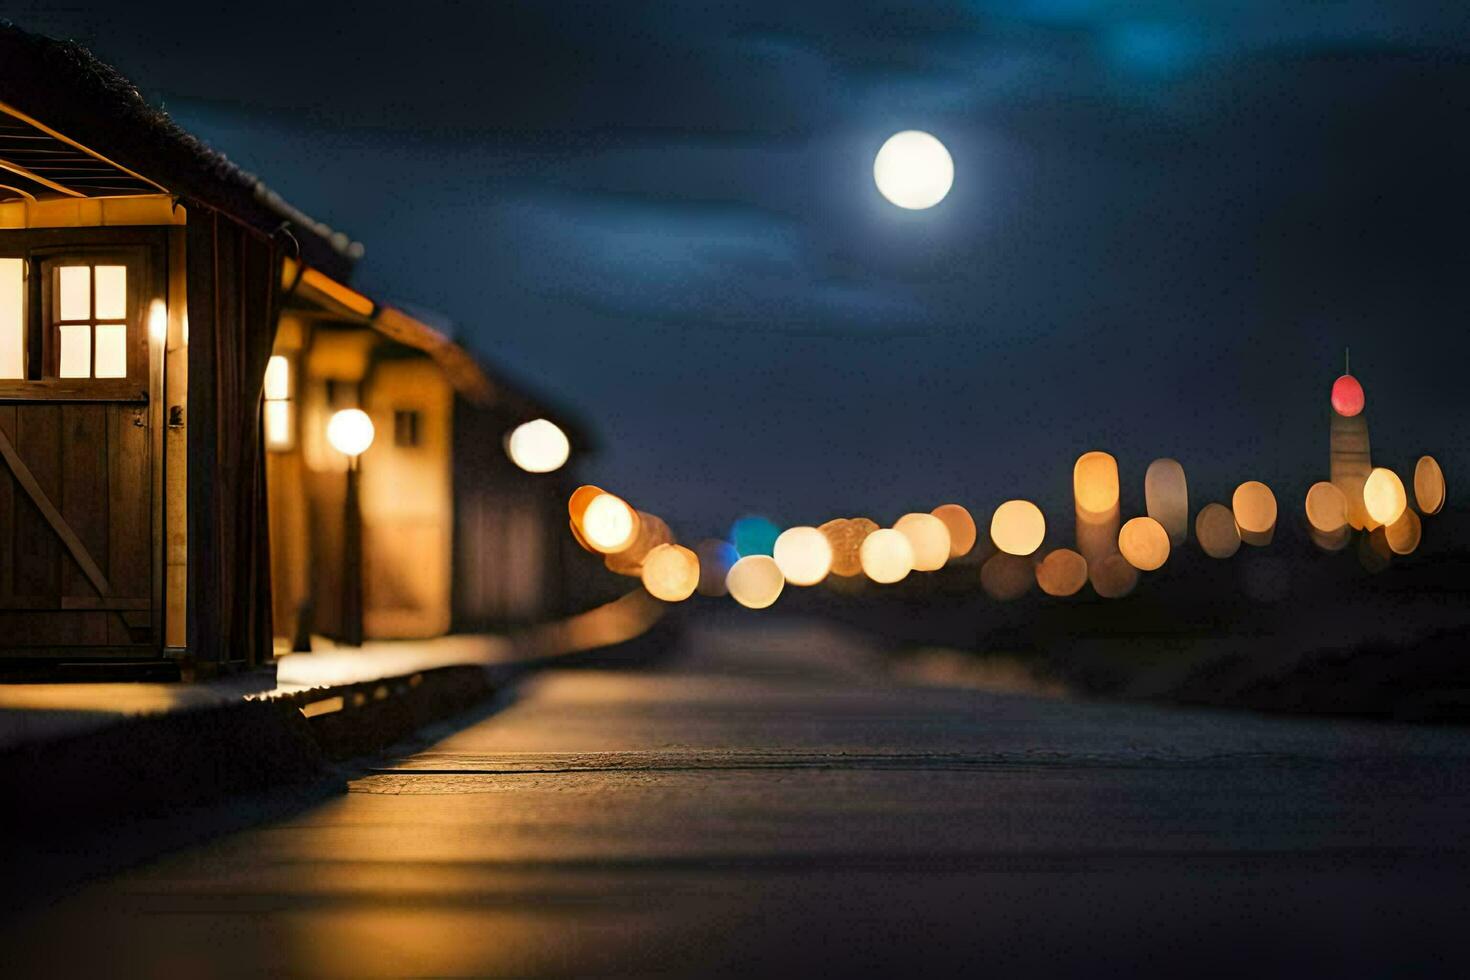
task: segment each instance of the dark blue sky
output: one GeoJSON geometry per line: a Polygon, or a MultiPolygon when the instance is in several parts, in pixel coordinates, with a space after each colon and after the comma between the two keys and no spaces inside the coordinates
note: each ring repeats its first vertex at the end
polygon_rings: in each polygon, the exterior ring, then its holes
{"type": "Polygon", "coordinates": [[[1006,496],[1032,496],[1054,511],[1068,500],[1071,460],[1091,447],[1116,452],[1135,498],[1148,460],[1170,454],[1184,462],[1197,503],[1225,498],[1240,479],[1265,479],[1294,511],[1308,483],[1325,476],[1327,392],[1347,344],[1365,388],[1377,460],[1405,471],[1422,451],[1440,455],[1457,499],[1470,463],[1464,399],[1470,324],[1470,10],[1464,3],[1117,3],[1086,0],[900,5],[843,3],[364,4],[349,16],[312,11],[211,14],[191,5],[39,5],[8,12],[20,25],[87,41],[176,117],[310,213],[367,244],[358,283],[373,293],[443,311],[465,341],[585,415],[605,446],[586,475],[699,536],[752,509],[793,524],[864,512],[884,521],[952,499],[985,513],[1006,496]],[[933,211],[906,213],[885,203],[871,183],[871,159],[886,136],[905,127],[930,130],[947,144],[957,164],[954,192],[933,211]]]}

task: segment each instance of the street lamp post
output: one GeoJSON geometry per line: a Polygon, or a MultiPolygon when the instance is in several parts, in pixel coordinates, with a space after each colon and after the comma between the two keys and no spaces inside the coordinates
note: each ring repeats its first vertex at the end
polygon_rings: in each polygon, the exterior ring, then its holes
{"type": "Polygon", "coordinates": [[[362,516],[359,493],[360,457],[372,444],[375,432],[371,418],[360,409],[352,408],[336,412],[328,422],[327,437],[334,449],[348,457],[343,518],[343,548],[340,643],[350,646],[361,646],[363,638],[363,608],[362,516]]]}

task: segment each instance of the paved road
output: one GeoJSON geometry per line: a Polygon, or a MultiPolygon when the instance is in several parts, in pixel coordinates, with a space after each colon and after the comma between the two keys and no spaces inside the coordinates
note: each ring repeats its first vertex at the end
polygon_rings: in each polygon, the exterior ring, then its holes
{"type": "Polygon", "coordinates": [[[658,671],[549,672],[526,684],[511,706],[352,783],[350,793],[286,822],[239,834],[104,882],[13,926],[0,942],[15,974],[201,976],[262,972],[344,976],[669,974],[846,975],[960,971],[977,976],[1217,975],[1254,976],[1466,975],[1470,965],[1470,732],[1090,704],[893,684],[861,642],[817,626],[749,618],[760,627],[708,627],[692,634],[681,657],[658,671]]]}

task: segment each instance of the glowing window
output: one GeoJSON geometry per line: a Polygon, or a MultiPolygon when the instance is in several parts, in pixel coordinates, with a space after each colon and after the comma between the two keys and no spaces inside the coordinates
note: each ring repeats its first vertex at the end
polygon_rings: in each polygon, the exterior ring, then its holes
{"type": "Polygon", "coordinates": [[[128,373],[128,342],[129,288],[127,266],[74,264],[57,267],[53,288],[54,304],[55,374],[63,378],[126,378],[128,373]]]}
{"type": "Polygon", "coordinates": [[[294,448],[294,405],[292,397],[292,372],[290,359],[283,355],[273,355],[268,362],[263,384],[265,437],[267,448],[274,451],[287,451],[294,448]]]}
{"type": "Polygon", "coordinates": [[[0,379],[23,379],[25,375],[25,330],[24,289],[25,269],[24,260],[17,258],[0,258],[0,379]]]}

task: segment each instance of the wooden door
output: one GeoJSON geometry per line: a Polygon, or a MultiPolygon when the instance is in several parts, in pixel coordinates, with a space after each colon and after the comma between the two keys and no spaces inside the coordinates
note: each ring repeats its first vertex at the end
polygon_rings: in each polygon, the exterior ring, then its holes
{"type": "Polygon", "coordinates": [[[135,656],[161,652],[161,606],[157,450],[159,362],[148,337],[148,307],[160,296],[161,262],[149,248],[113,247],[36,250],[28,259],[36,310],[31,316],[30,376],[0,385],[0,656],[135,656]],[[122,299],[117,296],[119,278],[125,281],[122,299]],[[85,303],[79,281],[88,279],[85,303]]]}

